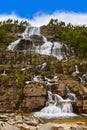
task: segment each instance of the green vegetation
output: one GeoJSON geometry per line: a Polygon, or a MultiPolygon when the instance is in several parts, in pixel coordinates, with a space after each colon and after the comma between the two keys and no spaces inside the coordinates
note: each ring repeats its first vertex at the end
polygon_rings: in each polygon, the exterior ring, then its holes
{"type": "Polygon", "coordinates": [[[7,82],[9,80],[9,76],[6,74],[4,75],[2,75],[2,80],[3,82],[7,82]]]}
{"type": "Polygon", "coordinates": [[[7,48],[8,44],[16,40],[17,39],[18,39],[17,35],[15,34],[19,33],[21,33],[25,30],[25,26],[29,23],[26,21],[21,21],[19,24],[18,20],[14,20],[14,21],[10,19],[6,20],[8,21],[0,22],[0,50],[5,50],[7,48]]]}
{"type": "Polygon", "coordinates": [[[23,89],[21,88],[19,89],[18,89],[17,93],[18,95],[22,95],[23,93],[23,89]]]}
{"type": "MultiPolygon", "coordinates": [[[[87,27],[85,25],[81,26],[82,25],[78,26],[74,26],[71,24],[70,23],[66,25],[64,22],[60,22],[56,19],[57,20],[51,19],[48,25],[47,26],[43,26],[42,28],[42,32],[46,37],[46,35],[48,36],[53,36],[53,39],[50,40],[56,41],[54,40],[59,40],[61,42],[69,45],[75,50],[76,56],[78,56],[80,58],[87,58],[87,27]]],[[[49,38],[51,37],[47,37],[49,38]]]]}
{"type": "Polygon", "coordinates": [[[24,75],[20,74],[16,73],[18,74],[15,74],[16,80],[16,86],[18,87],[22,87],[24,83],[24,78],[25,80],[24,75]]]}
{"type": "Polygon", "coordinates": [[[16,106],[17,107],[19,103],[19,99],[18,98],[14,100],[14,103],[16,106]]]}
{"type": "MultiPolygon", "coordinates": [[[[57,19],[51,19],[48,25],[46,26],[42,26],[42,33],[46,36],[48,36],[48,39],[52,41],[62,41],[60,42],[65,43],[71,46],[75,51],[77,57],[86,59],[87,57],[87,27],[85,25],[81,26],[74,26],[71,24],[70,23],[66,25],[65,23],[61,21],[60,23],[57,19]],[[52,37],[50,37],[51,35],[52,37]],[[53,39],[51,38],[53,37],[53,39]]],[[[14,41],[19,38],[18,37],[17,34],[20,33],[22,33],[25,29],[25,28],[29,23],[26,21],[21,21],[20,24],[18,20],[14,20],[14,21],[10,19],[6,20],[8,21],[0,22],[0,50],[5,50],[7,48],[8,44],[14,41]]]]}
{"type": "Polygon", "coordinates": [[[62,69],[61,62],[59,61],[52,61],[50,64],[50,69],[51,73],[55,73],[53,74],[57,73],[61,73],[60,72],[62,73],[62,69]]]}

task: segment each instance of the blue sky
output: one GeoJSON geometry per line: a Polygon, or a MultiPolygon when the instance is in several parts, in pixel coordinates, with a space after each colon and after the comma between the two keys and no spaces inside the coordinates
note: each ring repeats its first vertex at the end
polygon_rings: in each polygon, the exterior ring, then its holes
{"type": "Polygon", "coordinates": [[[67,23],[70,22],[73,24],[87,24],[87,0],[0,0],[0,20],[5,20],[7,18],[20,18],[24,19],[25,18],[34,25],[35,25],[36,22],[38,26],[42,24],[47,24],[50,19],[53,18],[58,18],[58,19],[63,21],[67,23]]]}
{"type": "Polygon", "coordinates": [[[87,11],[87,0],[0,0],[0,14],[9,14],[14,13],[21,17],[31,18],[38,12],[43,12],[49,14],[50,14],[58,10],[59,11],[70,11],[77,12],[86,13],[87,11]]]}

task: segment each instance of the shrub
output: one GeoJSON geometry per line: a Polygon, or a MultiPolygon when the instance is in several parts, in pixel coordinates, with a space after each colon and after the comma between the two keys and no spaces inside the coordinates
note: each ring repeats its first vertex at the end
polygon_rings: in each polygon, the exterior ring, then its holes
{"type": "Polygon", "coordinates": [[[3,77],[2,78],[3,82],[7,82],[9,80],[9,76],[6,74],[1,76],[3,77]]]}
{"type": "Polygon", "coordinates": [[[23,93],[23,89],[21,88],[19,89],[18,89],[17,93],[18,95],[22,95],[23,93]]]}

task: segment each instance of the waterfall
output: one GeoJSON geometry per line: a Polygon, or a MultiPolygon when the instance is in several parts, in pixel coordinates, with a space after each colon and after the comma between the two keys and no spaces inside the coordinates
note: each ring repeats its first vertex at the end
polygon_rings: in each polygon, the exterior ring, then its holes
{"type": "MultiPolygon", "coordinates": [[[[68,98],[64,99],[59,95],[58,94],[54,94],[50,91],[48,91],[48,99],[46,105],[41,111],[37,112],[36,112],[33,114],[40,116],[38,117],[51,118],[59,118],[68,117],[72,117],[77,116],[77,115],[73,113],[72,102],[76,100],[69,98],[69,95],[68,98]]],[[[69,94],[72,95],[70,94],[74,95],[74,93],[71,93],[69,89],[70,88],[65,88],[67,89],[66,92],[68,89],[67,95],[69,94]]]]}
{"type": "Polygon", "coordinates": [[[78,76],[76,75],[80,74],[79,70],[77,65],[75,65],[75,72],[72,73],[72,76],[78,76]]]}
{"type": "Polygon", "coordinates": [[[34,76],[33,79],[34,82],[38,82],[42,81],[41,76],[34,76]]]}
{"type": "Polygon", "coordinates": [[[27,38],[29,35],[28,31],[29,27],[28,25],[25,30],[22,34],[21,36],[24,38],[27,38]]]}
{"type": "Polygon", "coordinates": [[[62,46],[62,44],[58,42],[54,42],[53,45],[52,54],[54,57],[58,57],[56,58],[60,60],[63,59],[63,55],[61,50],[62,46]]]}
{"type": "Polygon", "coordinates": [[[78,75],[79,72],[78,67],[79,66],[75,65],[76,72],[78,75]]]}
{"type": "Polygon", "coordinates": [[[22,34],[23,39],[30,38],[30,36],[35,34],[36,35],[40,35],[40,28],[36,27],[31,27],[27,26],[25,30],[22,34]]]}
{"type": "Polygon", "coordinates": [[[17,43],[18,45],[21,40],[22,39],[20,39],[19,39],[14,42],[10,43],[10,44],[7,48],[7,50],[15,50],[17,45],[17,43]]]}
{"type": "MultiPolygon", "coordinates": [[[[22,38],[17,40],[14,42],[10,43],[10,44],[7,49],[8,50],[16,50],[17,46],[17,45],[21,43],[21,40],[28,40],[32,42],[32,44],[30,48],[28,46],[27,51],[29,51],[36,52],[41,54],[50,55],[55,57],[59,60],[62,60],[63,58],[67,59],[67,57],[72,56],[72,54],[71,56],[72,51],[67,45],[63,44],[60,43],[62,42],[51,42],[47,40],[47,38],[40,33],[40,28],[36,27],[31,27],[27,26],[24,32],[21,34],[22,38]],[[33,37],[35,38],[39,38],[40,41],[39,41],[38,45],[34,43],[36,40],[33,41],[33,37]],[[41,41],[41,45],[40,43],[41,41]]],[[[22,49],[23,51],[23,48],[22,49]]],[[[24,49],[25,51],[25,48],[24,49]]]]}
{"type": "Polygon", "coordinates": [[[5,69],[1,75],[7,75],[6,72],[6,71],[5,69]]]}
{"type": "Polygon", "coordinates": [[[86,83],[87,81],[87,73],[81,72],[79,70],[77,65],[75,65],[75,72],[72,73],[72,76],[75,76],[73,77],[77,76],[81,84],[82,83],[86,83]]]}
{"type": "Polygon", "coordinates": [[[46,68],[47,64],[45,61],[41,66],[41,70],[44,70],[46,68]]]}
{"type": "Polygon", "coordinates": [[[67,99],[69,99],[73,101],[76,101],[77,99],[76,95],[74,94],[76,93],[72,93],[67,85],[66,89],[67,95],[67,99]]]}
{"type": "Polygon", "coordinates": [[[16,50],[16,46],[19,44],[22,39],[26,39],[25,40],[29,39],[30,41],[30,36],[36,34],[36,35],[40,35],[40,28],[35,27],[31,27],[29,31],[29,26],[27,26],[24,32],[20,35],[23,37],[11,43],[10,44],[7,48],[7,50],[16,50]]]}
{"type": "Polygon", "coordinates": [[[29,37],[33,35],[40,35],[40,28],[38,27],[31,27],[29,33],[28,32],[29,36],[29,37]]]}
{"type": "MultiPolygon", "coordinates": [[[[40,84],[40,82],[45,84],[48,88],[48,96],[46,104],[47,105],[38,112],[34,112],[33,114],[39,116],[39,117],[50,118],[59,118],[68,117],[72,117],[77,116],[74,112],[73,114],[73,110],[72,103],[75,102],[76,102],[77,98],[75,94],[71,91],[69,85],[66,86],[66,90],[65,93],[66,97],[65,99],[61,96],[56,93],[52,93],[51,88],[53,85],[53,83],[51,83],[52,80],[46,77],[43,77],[39,75],[35,76],[34,77],[31,81],[27,81],[26,84],[28,84],[34,81],[35,82],[39,82],[40,84]]],[[[58,76],[54,76],[54,79],[58,79],[58,76]]]]}
{"type": "Polygon", "coordinates": [[[55,98],[54,100],[55,102],[60,101],[64,101],[64,100],[60,95],[54,94],[55,98]]]}
{"type": "Polygon", "coordinates": [[[49,102],[53,101],[52,96],[52,95],[51,91],[48,91],[48,100],[49,102]]]}

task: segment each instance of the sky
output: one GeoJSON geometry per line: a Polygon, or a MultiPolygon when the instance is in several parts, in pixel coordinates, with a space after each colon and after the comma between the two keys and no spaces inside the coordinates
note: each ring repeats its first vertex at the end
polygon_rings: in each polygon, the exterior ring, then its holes
{"type": "Polygon", "coordinates": [[[73,24],[86,24],[87,26],[87,0],[0,0],[0,21],[3,20],[10,18],[17,19],[17,18],[21,20],[24,19],[28,20],[32,25],[40,26],[44,24],[47,24],[51,18],[56,18],[67,23],[71,22],[73,24]]]}

